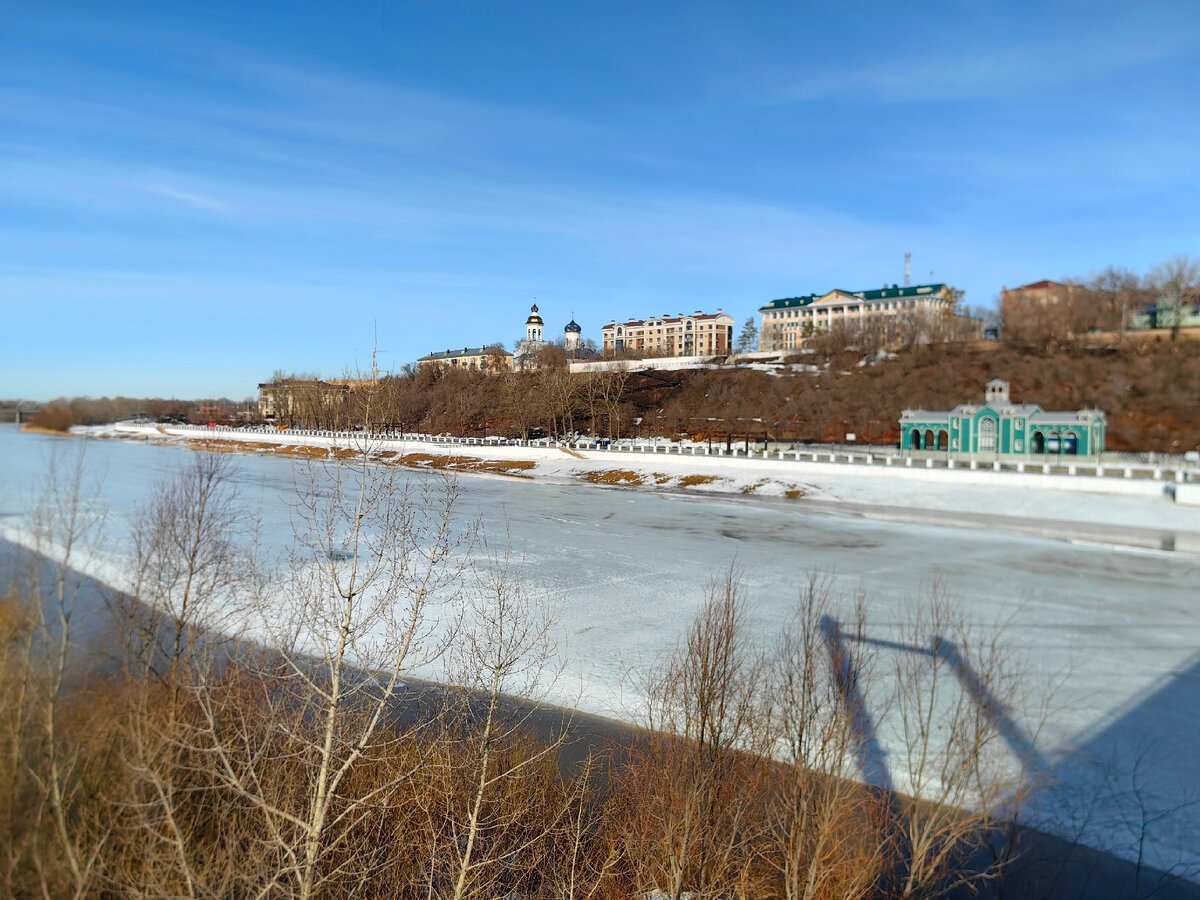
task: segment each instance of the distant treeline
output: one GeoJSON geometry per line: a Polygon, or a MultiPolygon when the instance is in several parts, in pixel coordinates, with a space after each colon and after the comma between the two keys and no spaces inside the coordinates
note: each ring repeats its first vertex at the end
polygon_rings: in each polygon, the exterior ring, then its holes
{"type": "MultiPolygon", "coordinates": [[[[383,428],[415,432],[508,437],[591,435],[612,440],[633,436],[689,437],[714,441],[761,440],[840,442],[854,435],[857,442],[886,445],[898,442],[898,419],[903,408],[949,409],[960,403],[982,399],[983,384],[996,377],[1011,381],[1014,400],[1062,411],[1096,406],[1108,414],[1108,450],[1178,452],[1200,449],[1200,341],[1129,342],[1096,348],[1069,343],[1052,347],[1018,342],[952,342],[917,345],[893,355],[868,353],[842,335],[830,333],[813,342],[812,349],[773,371],[734,367],[690,371],[570,373],[561,361],[536,370],[492,375],[433,367],[406,370],[331,396],[319,389],[319,381],[294,378],[291,409],[280,414],[277,424],[309,428],[349,428],[368,420],[383,428]]],[[[63,431],[75,424],[99,424],[137,415],[196,422],[254,420],[256,405],[245,402],[82,397],[56,400],[30,419],[37,426],[63,431]]]]}
{"type": "Polygon", "coordinates": [[[212,413],[223,419],[248,407],[245,401],[238,403],[227,398],[203,400],[154,398],[106,397],[97,398],[81,396],[70,398],[56,398],[29,419],[30,424],[47,429],[64,431],[73,425],[87,425],[104,424],[137,416],[146,416],[156,420],[173,418],[183,421],[198,420],[212,413]]]}
{"type": "Polygon", "coordinates": [[[1140,275],[1131,270],[1111,266],[1086,278],[1071,278],[1054,290],[1052,303],[1044,294],[1021,295],[1019,290],[1001,296],[1001,333],[1005,341],[1046,349],[1074,341],[1080,336],[1096,332],[1124,334],[1138,316],[1153,308],[1153,323],[1155,327],[1171,330],[1173,340],[1178,338],[1180,329],[1191,320],[1192,312],[1200,302],[1200,259],[1179,253],[1140,275]]]}

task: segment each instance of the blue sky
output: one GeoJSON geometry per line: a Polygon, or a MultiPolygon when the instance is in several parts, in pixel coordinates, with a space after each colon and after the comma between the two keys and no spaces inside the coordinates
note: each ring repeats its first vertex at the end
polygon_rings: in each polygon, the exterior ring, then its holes
{"type": "Polygon", "coordinates": [[[769,299],[837,288],[861,289],[901,281],[904,251],[912,251],[914,281],[940,280],[965,289],[968,304],[990,305],[1003,285],[1086,274],[1111,263],[1142,271],[1176,252],[1200,253],[1200,4],[1191,2],[709,3],[335,3],[279,2],[38,3],[0,2],[0,397],[100,394],[245,397],[277,368],[333,376],[369,363],[376,333],[382,366],[395,368],[432,350],[517,339],[535,297],[553,334],[573,315],[593,339],[608,320],[721,307],[742,321],[769,299]]]}

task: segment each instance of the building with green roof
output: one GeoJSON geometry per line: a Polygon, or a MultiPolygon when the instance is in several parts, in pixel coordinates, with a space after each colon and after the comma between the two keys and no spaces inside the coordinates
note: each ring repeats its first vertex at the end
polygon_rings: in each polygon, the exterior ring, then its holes
{"type": "Polygon", "coordinates": [[[837,289],[821,295],[815,294],[773,300],[759,308],[762,319],[758,350],[763,351],[785,351],[799,349],[807,337],[830,330],[841,323],[857,327],[877,326],[887,334],[898,335],[901,323],[907,320],[919,322],[923,318],[938,317],[953,311],[955,300],[953,292],[944,284],[933,284],[901,287],[896,285],[875,290],[849,291],[837,289]]]}

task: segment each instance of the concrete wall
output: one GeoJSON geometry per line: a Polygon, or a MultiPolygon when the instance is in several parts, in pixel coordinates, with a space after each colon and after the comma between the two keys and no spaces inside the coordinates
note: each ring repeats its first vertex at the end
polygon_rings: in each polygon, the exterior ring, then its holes
{"type": "Polygon", "coordinates": [[[574,373],[609,371],[678,370],[698,368],[711,362],[712,356],[689,356],[685,357],[669,357],[646,359],[628,359],[569,363],[570,371],[574,373]]]}
{"type": "Polygon", "coordinates": [[[1200,483],[1182,483],[1175,486],[1175,500],[1177,504],[1200,507],[1200,483]]]}

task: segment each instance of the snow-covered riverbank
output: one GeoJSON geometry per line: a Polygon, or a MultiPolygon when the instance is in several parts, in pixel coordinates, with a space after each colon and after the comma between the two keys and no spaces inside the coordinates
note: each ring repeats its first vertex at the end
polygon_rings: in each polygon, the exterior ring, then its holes
{"type": "MultiPolygon", "coordinates": [[[[655,453],[620,453],[541,446],[439,444],[435,441],[371,439],[365,446],[380,462],[399,462],[419,468],[448,468],[467,473],[515,476],[549,482],[583,481],[604,486],[773,498],[870,518],[989,529],[1034,536],[1200,554],[1200,509],[1173,503],[1174,483],[1147,479],[1120,479],[978,470],[847,464],[805,460],[655,453]]],[[[363,446],[359,438],[277,432],[202,431],[166,425],[121,424],[80,430],[97,437],[112,437],[213,448],[235,447],[247,452],[311,455],[313,451],[340,452],[363,446]]]]}

